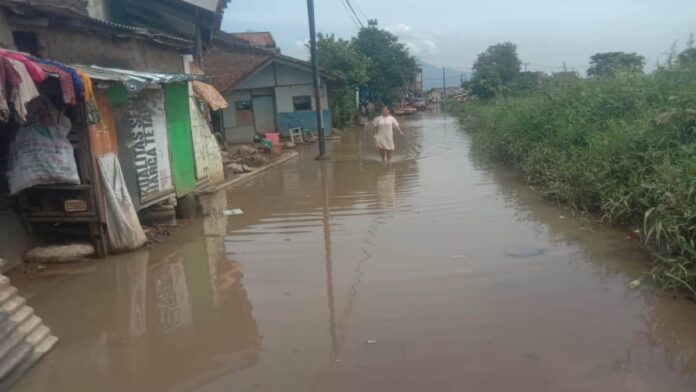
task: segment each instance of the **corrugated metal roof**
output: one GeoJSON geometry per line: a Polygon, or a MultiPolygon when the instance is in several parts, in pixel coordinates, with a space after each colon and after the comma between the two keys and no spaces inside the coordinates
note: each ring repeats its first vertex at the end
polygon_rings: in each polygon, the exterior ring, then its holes
{"type": "Polygon", "coordinates": [[[212,12],[216,12],[219,6],[219,2],[216,0],[181,0],[184,2],[207,10],[212,12]]]}
{"type": "Polygon", "coordinates": [[[96,66],[70,65],[72,67],[82,71],[94,80],[115,81],[123,83],[127,90],[132,93],[138,92],[144,89],[150,85],[154,85],[181,82],[187,82],[197,80],[206,80],[210,78],[201,75],[181,74],[151,73],[96,66]]]}
{"type": "Polygon", "coordinates": [[[0,273],[0,390],[6,391],[13,384],[56,344],[57,339],[34,312],[32,308],[26,305],[26,300],[18,294],[17,289],[11,285],[9,279],[0,273]]]}
{"type": "Polygon", "coordinates": [[[145,38],[149,38],[158,41],[162,41],[162,40],[180,43],[190,46],[194,45],[194,41],[169,34],[159,33],[147,28],[127,25],[104,20],[90,18],[89,22],[106,26],[112,29],[117,29],[142,36],[145,38]]]}

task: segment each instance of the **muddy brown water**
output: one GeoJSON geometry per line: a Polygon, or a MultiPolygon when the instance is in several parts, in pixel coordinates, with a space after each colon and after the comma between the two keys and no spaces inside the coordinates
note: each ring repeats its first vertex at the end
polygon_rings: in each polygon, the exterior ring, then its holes
{"type": "Polygon", "coordinates": [[[468,136],[453,119],[437,113],[402,120],[408,136],[398,138],[395,162],[385,166],[378,161],[369,133],[346,134],[341,142],[330,142],[331,162],[317,163],[307,149],[300,157],[249,182],[206,199],[207,217],[174,230],[169,240],[151,249],[111,258],[77,274],[42,277],[14,275],[13,280],[60,339],[59,346],[12,389],[18,392],[67,391],[467,391],[490,392],[515,391],[695,391],[696,383],[696,305],[644,286],[633,291],[628,284],[647,269],[647,260],[634,241],[626,240],[626,231],[604,228],[546,201],[507,170],[484,165],[472,158],[468,136]],[[224,208],[243,208],[245,215],[224,217],[224,208]]]}

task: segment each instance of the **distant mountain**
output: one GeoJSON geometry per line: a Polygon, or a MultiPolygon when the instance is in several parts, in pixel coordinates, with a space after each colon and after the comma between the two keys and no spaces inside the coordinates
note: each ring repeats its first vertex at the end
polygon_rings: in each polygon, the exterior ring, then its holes
{"type": "MultiPolygon", "coordinates": [[[[421,67],[423,71],[423,88],[425,92],[436,87],[442,87],[443,84],[442,79],[442,67],[440,67],[420,61],[421,67]]],[[[470,77],[469,73],[451,68],[445,67],[445,75],[447,87],[458,87],[461,85],[460,80],[461,76],[465,74],[470,77]]]]}

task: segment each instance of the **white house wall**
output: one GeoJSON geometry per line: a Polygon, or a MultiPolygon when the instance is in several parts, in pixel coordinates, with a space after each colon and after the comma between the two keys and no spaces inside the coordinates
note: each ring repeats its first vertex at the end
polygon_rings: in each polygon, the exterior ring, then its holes
{"type": "Polygon", "coordinates": [[[235,90],[253,89],[257,88],[274,87],[275,85],[275,78],[272,66],[267,66],[261,70],[251,77],[243,81],[235,87],[235,90]]]}
{"type": "MultiPolygon", "coordinates": [[[[302,85],[286,86],[276,87],[276,95],[277,109],[279,113],[283,113],[294,112],[293,97],[310,95],[312,98],[312,110],[316,110],[313,87],[311,84],[306,84],[302,85]]],[[[325,86],[322,86],[322,103],[323,109],[328,109],[328,101],[325,86]]]]}
{"type": "MultiPolygon", "coordinates": [[[[312,80],[312,74],[309,70],[280,63],[271,63],[251,77],[237,85],[233,91],[228,91],[223,95],[230,105],[228,109],[223,110],[223,118],[226,140],[233,143],[247,143],[252,141],[255,132],[254,125],[240,126],[237,121],[236,103],[240,101],[250,101],[254,95],[262,95],[273,94],[275,98],[277,124],[282,133],[286,133],[289,123],[294,122],[299,118],[303,125],[309,129],[316,128],[315,114],[309,111],[299,112],[294,112],[293,97],[304,96],[312,96],[312,111],[316,110],[312,80]]],[[[327,91],[325,80],[322,79],[322,103],[327,132],[331,130],[327,91]]]]}
{"type": "Polygon", "coordinates": [[[297,67],[290,66],[283,64],[275,64],[277,82],[279,86],[295,85],[302,84],[306,84],[310,85],[313,84],[312,73],[307,71],[306,69],[301,69],[297,67]]]}

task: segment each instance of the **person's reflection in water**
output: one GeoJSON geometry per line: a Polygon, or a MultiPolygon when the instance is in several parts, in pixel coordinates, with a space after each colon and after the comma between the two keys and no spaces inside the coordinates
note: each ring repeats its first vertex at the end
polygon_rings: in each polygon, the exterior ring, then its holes
{"type": "Polygon", "coordinates": [[[396,203],[396,176],[394,168],[390,165],[383,168],[378,175],[376,188],[378,205],[382,208],[394,208],[396,203]]]}

